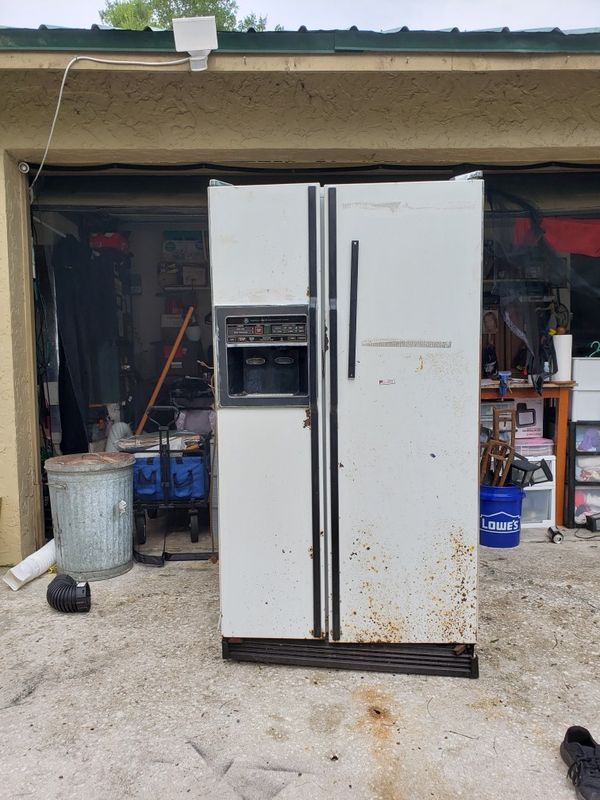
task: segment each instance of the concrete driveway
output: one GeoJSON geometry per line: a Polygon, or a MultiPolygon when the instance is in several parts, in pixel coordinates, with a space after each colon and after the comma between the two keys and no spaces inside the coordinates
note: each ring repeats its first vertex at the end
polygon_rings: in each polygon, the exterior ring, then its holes
{"type": "Polygon", "coordinates": [[[204,562],[170,563],[162,569],[138,566],[122,577],[92,585],[92,611],[86,615],[60,615],[45,603],[48,575],[16,593],[0,583],[0,797],[109,800],[131,798],[209,798],[213,800],[415,800],[457,798],[485,800],[567,800],[575,796],[557,751],[567,725],[585,724],[600,738],[600,704],[598,606],[600,540],[580,541],[569,532],[563,545],[548,544],[541,532],[532,531],[517,550],[480,551],[480,680],[344,672],[230,663],[221,660],[218,612],[218,567],[204,562]]]}

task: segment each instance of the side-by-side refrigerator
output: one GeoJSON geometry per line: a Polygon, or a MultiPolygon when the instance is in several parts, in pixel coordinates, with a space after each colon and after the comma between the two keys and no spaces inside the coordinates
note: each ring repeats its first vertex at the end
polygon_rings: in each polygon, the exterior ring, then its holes
{"type": "Polygon", "coordinates": [[[210,186],[209,213],[219,477],[220,590],[224,657],[247,661],[476,677],[480,316],[483,202],[482,180],[334,185],[210,186]]]}

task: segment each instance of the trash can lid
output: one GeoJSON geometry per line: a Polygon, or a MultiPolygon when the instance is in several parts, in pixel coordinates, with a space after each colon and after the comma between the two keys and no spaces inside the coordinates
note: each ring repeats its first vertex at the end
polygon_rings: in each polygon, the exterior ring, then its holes
{"type": "Polygon", "coordinates": [[[88,453],[64,455],[58,456],[48,459],[45,463],[45,467],[48,472],[97,472],[128,467],[133,465],[135,461],[135,457],[131,454],[125,453],[88,453]]]}

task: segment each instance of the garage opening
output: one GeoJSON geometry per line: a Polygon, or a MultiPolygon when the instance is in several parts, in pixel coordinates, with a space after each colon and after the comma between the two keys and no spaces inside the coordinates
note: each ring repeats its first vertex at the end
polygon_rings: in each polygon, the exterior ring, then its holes
{"type": "MultiPolygon", "coordinates": [[[[441,167],[412,169],[386,167],[370,171],[342,170],[241,171],[233,168],[193,175],[49,174],[33,208],[37,360],[42,461],[53,455],[114,447],[114,439],[134,435],[170,354],[174,355],[143,430],[149,434],[168,426],[170,443],[185,448],[202,441],[206,490],[191,519],[188,507],[174,508],[152,496],[138,517],[139,551],[150,560],[164,556],[207,557],[216,554],[216,459],[213,434],[213,367],[207,189],[211,176],[235,183],[335,183],[404,180],[446,180],[458,171],[441,167]],[[189,312],[179,347],[172,349],[189,312]]],[[[596,308],[600,292],[600,194],[595,171],[549,168],[486,171],[486,207],[481,349],[482,398],[487,381],[495,384],[499,371],[509,371],[514,381],[529,381],[533,372],[547,381],[555,367],[540,344],[551,330],[572,334],[572,357],[584,359],[600,353],[596,308]]],[[[527,404],[526,419],[537,419],[539,445],[552,462],[553,484],[532,488],[524,508],[524,524],[546,525],[561,516],[564,483],[568,477],[566,521],[580,524],[586,510],[600,510],[600,472],[592,454],[583,459],[567,452],[566,440],[558,435],[554,401],[540,401],[542,405],[527,404]]],[[[155,470],[161,447],[157,436],[151,454],[144,456],[149,494],[160,489],[160,470],[155,470]]],[[[600,426],[598,393],[582,396],[594,406],[578,419],[600,426]]],[[[448,314],[460,313],[460,298],[448,298],[448,314]]],[[[52,535],[49,502],[45,495],[46,533],[52,535]]],[[[583,436],[589,428],[581,425],[571,434],[583,436]]]]}

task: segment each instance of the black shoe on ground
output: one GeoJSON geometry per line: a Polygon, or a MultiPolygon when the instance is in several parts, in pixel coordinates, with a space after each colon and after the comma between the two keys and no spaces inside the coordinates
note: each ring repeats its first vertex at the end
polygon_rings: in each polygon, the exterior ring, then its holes
{"type": "Polygon", "coordinates": [[[567,777],[573,782],[578,800],[600,800],[600,746],[593,738],[587,729],[577,726],[573,726],[568,729],[559,749],[563,760],[569,767],[567,777]]]}

